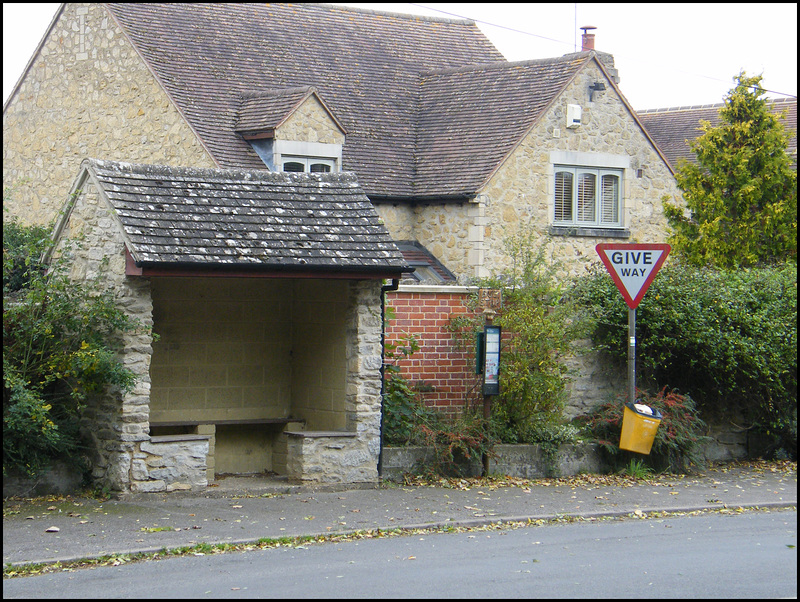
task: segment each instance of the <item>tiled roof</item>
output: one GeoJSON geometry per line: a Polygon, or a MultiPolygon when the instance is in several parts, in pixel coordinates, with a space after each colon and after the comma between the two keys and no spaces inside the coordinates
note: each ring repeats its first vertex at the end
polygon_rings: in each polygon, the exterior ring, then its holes
{"type": "Polygon", "coordinates": [[[182,4],[119,3],[107,7],[222,168],[265,169],[263,162],[235,130],[242,94],[313,86],[347,131],[347,141],[343,149],[343,170],[356,172],[361,185],[370,196],[395,197],[413,195],[415,132],[421,72],[505,60],[473,22],[384,13],[327,5],[299,4],[182,4]]]}
{"type": "Polygon", "coordinates": [[[455,282],[456,278],[453,273],[449,270],[418,241],[407,240],[405,241],[396,241],[397,246],[408,264],[415,267],[427,267],[437,273],[443,282],[455,282]]]}
{"type": "Polygon", "coordinates": [[[445,195],[468,195],[478,190],[551,102],[576,73],[593,55],[589,53],[578,53],[566,57],[522,62],[485,64],[423,74],[418,143],[418,157],[415,193],[422,196],[445,195]]]}
{"type": "Polygon", "coordinates": [[[239,268],[298,271],[399,273],[406,268],[406,262],[352,173],[315,174],[169,167],[157,165],[143,165],[88,159],[82,165],[113,208],[137,265],[154,266],[167,265],[200,268],[239,268]]]}
{"type": "MultiPolygon", "coordinates": [[[[720,123],[719,111],[725,104],[719,104],[656,109],[637,112],[640,120],[663,153],[673,168],[677,168],[678,160],[683,158],[691,162],[696,162],[696,158],[687,141],[695,139],[703,133],[700,127],[700,120],[709,121],[713,127],[720,123]]],[[[780,113],[787,110],[787,119],[783,123],[788,130],[792,130],[788,151],[796,155],[797,149],[797,100],[788,98],[772,99],[770,106],[773,112],[780,113]]]]}
{"type": "Polygon", "coordinates": [[[279,126],[302,102],[314,92],[314,88],[306,86],[297,88],[242,94],[241,102],[237,114],[234,131],[242,133],[258,131],[273,130],[279,126]]]}

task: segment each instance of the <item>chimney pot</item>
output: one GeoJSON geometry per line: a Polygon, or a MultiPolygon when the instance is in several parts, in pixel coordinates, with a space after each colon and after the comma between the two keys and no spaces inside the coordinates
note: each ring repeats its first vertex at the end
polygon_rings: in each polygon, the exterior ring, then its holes
{"type": "Polygon", "coordinates": [[[582,40],[582,52],[590,51],[594,49],[595,34],[588,31],[598,29],[594,26],[583,26],[579,29],[583,29],[582,40]]]}

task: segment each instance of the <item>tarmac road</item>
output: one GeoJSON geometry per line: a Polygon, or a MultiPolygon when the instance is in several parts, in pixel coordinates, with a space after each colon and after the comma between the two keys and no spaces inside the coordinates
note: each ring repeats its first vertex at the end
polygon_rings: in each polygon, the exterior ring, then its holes
{"type": "Polygon", "coordinates": [[[109,501],[71,497],[54,499],[4,500],[3,535],[3,565],[62,562],[120,554],[131,554],[199,544],[251,542],[264,538],[353,533],[358,530],[481,525],[503,521],[522,521],[574,516],[585,518],[668,511],[685,512],[702,509],[771,508],[797,507],[796,463],[755,462],[715,466],[693,476],[662,476],[648,481],[592,475],[530,481],[514,479],[447,481],[444,486],[390,485],[367,489],[293,488],[265,478],[228,478],[200,493],[142,494],[109,501]]]}
{"type": "Polygon", "coordinates": [[[411,534],[401,537],[316,544],[205,556],[190,556],[5,580],[4,598],[244,598],[257,597],[278,598],[389,598],[760,598],[797,597],[797,512],[775,511],[692,515],[645,520],[627,519],[460,533],[411,534]]]}

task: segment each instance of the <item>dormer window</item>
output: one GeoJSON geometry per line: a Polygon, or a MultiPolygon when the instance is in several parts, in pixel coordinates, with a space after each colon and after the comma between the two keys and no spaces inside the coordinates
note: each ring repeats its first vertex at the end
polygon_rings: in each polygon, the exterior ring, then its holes
{"type": "Polygon", "coordinates": [[[282,171],[287,172],[329,173],[336,170],[336,165],[334,159],[316,158],[309,158],[283,155],[281,158],[282,162],[282,171]]]}
{"type": "Polygon", "coordinates": [[[248,93],[242,96],[234,129],[248,143],[269,170],[280,172],[317,173],[339,172],[342,168],[342,148],[345,142],[346,131],[313,87],[299,87],[248,93]]]}

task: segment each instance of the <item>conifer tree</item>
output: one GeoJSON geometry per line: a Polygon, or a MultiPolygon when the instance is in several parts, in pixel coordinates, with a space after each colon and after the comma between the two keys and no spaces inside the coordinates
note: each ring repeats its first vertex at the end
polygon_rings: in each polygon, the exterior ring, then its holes
{"type": "Polygon", "coordinates": [[[780,118],[771,111],[760,84],[762,76],[749,77],[742,71],[734,80],[737,84],[728,94],[720,111],[720,124],[714,128],[708,121],[701,121],[703,134],[690,144],[699,164],[683,161],[678,167],[676,177],[685,201],[685,208],[672,203],[667,196],[663,199],[666,218],[672,231],[669,240],[675,252],[693,264],[729,268],[763,265],[788,260],[797,262],[797,206],[796,167],[786,151],[789,139],[780,118]]]}

